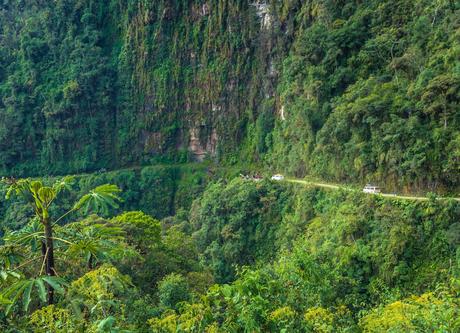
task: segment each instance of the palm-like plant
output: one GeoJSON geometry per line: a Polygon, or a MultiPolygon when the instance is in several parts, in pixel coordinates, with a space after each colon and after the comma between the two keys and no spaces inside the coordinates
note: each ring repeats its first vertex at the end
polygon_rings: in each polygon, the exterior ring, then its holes
{"type": "Polygon", "coordinates": [[[45,276],[47,275],[34,278],[26,279],[20,278],[10,286],[3,291],[2,294],[3,298],[9,300],[9,303],[6,307],[5,313],[8,314],[11,312],[13,306],[22,298],[23,311],[28,311],[32,298],[32,293],[37,291],[39,298],[42,302],[46,302],[47,298],[47,288],[53,288],[54,291],[63,294],[64,292],[65,281],[61,278],[54,276],[45,276]]]}
{"type": "Polygon", "coordinates": [[[84,209],[85,214],[87,214],[91,211],[102,211],[103,213],[107,213],[109,208],[119,208],[118,202],[120,201],[118,194],[121,191],[116,185],[106,184],[97,187],[86,194],[79,200],[76,202],[73,209],[76,210],[80,209],[84,209]]]}
{"type": "Polygon", "coordinates": [[[58,230],[59,234],[68,241],[65,253],[72,258],[79,257],[84,259],[88,269],[92,269],[95,263],[110,258],[115,257],[117,252],[124,252],[126,248],[123,243],[125,232],[119,227],[108,224],[105,220],[101,219],[96,216],[94,216],[89,219],[78,223],[74,223],[58,230]]]}
{"type": "MultiPolygon", "coordinates": [[[[17,195],[29,203],[34,212],[35,216],[31,223],[21,231],[9,233],[5,238],[6,246],[20,246],[29,248],[33,252],[40,249],[42,255],[30,260],[31,262],[42,258],[42,263],[39,271],[35,277],[27,279],[23,275],[1,293],[2,299],[9,299],[12,303],[7,306],[9,310],[22,296],[23,302],[23,309],[28,309],[30,302],[30,296],[33,290],[37,290],[40,300],[45,301],[43,292],[46,286],[48,304],[54,304],[54,291],[61,292],[63,284],[63,280],[57,277],[54,257],[57,238],[53,236],[54,226],[68,215],[82,209],[87,213],[91,210],[95,212],[101,211],[106,212],[111,207],[118,208],[118,204],[121,200],[119,196],[120,189],[114,185],[106,185],[98,186],[80,199],[64,214],[56,218],[52,217],[50,208],[61,193],[72,190],[73,177],[64,177],[50,186],[46,186],[41,180],[23,179],[19,180],[13,179],[3,179],[9,186],[6,196],[7,200],[13,195],[17,195]]],[[[3,255],[0,250],[0,257],[2,276],[8,276],[7,272],[18,271],[21,266],[19,258],[3,255]]],[[[90,255],[97,255],[98,251],[91,239],[92,234],[87,232],[80,244],[80,248],[85,248],[90,255]],[[86,242],[85,246],[81,245],[86,242]]],[[[59,242],[64,242],[78,248],[76,244],[59,238],[59,242]]]]}
{"type": "Polygon", "coordinates": [[[14,244],[17,246],[21,246],[29,248],[33,252],[37,251],[38,248],[43,240],[44,236],[44,230],[43,226],[37,218],[33,218],[26,226],[19,230],[7,233],[2,239],[8,244],[14,244]]]}

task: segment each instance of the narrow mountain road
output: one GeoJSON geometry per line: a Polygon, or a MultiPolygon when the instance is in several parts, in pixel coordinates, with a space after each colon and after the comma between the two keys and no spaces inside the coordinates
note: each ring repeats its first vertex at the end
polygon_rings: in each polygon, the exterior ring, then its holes
{"type": "MultiPolygon", "coordinates": [[[[320,182],[308,181],[299,179],[291,178],[286,178],[285,180],[286,182],[302,184],[308,186],[314,186],[323,188],[334,189],[341,189],[351,191],[357,191],[357,190],[349,187],[324,183],[320,182]]],[[[377,193],[367,193],[365,194],[373,195],[390,198],[400,199],[404,200],[421,201],[425,201],[429,199],[427,197],[413,196],[406,196],[384,193],[375,194],[377,193]]],[[[445,197],[441,197],[437,199],[445,200],[452,199],[460,202],[460,198],[445,197]]]]}

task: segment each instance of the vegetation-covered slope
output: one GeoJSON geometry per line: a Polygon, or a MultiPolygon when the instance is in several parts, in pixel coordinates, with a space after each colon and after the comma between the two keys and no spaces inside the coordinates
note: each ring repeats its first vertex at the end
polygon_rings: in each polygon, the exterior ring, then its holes
{"type": "Polygon", "coordinates": [[[312,174],[334,180],[364,180],[385,181],[388,187],[407,185],[434,189],[458,187],[460,162],[459,115],[459,10],[457,2],[448,0],[430,1],[275,1],[259,2],[213,0],[203,1],[164,0],[158,1],[5,1],[0,8],[0,164],[3,173],[26,174],[65,173],[164,161],[181,161],[209,156],[225,163],[236,163],[241,159],[262,163],[299,175],[312,174]]]}
{"type": "Polygon", "coordinates": [[[363,194],[357,191],[311,188],[291,182],[233,178],[245,167],[261,174],[269,170],[341,183],[380,182],[387,190],[453,192],[460,188],[460,4],[451,0],[346,1],[332,0],[135,0],[0,0],[0,176],[0,206],[0,331],[8,333],[153,332],[344,332],[460,332],[460,202],[452,199],[438,200],[432,195],[422,201],[363,194]],[[60,178],[55,175],[94,172],[60,178]]]}
{"type": "MultiPolygon", "coordinates": [[[[460,204],[455,201],[404,202],[357,193],[311,189],[294,185],[237,180],[212,183],[190,208],[160,222],[141,212],[127,212],[112,218],[101,218],[94,215],[75,221],[73,217],[64,226],[54,225],[54,259],[59,278],[39,273],[42,262],[39,244],[42,232],[38,220],[34,218],[24,229],[6,234],[0,249],[1,268],[0,295],[0,326],[4,332],[110,332],[124,329],[136,332],[453,332],[459,331],[460,227],[458,220],[460,204]],[[41,292],[49,283],[54,289],[54,302],[49,306],[41,292]]],[[[58,216],[59,210],[52,209],[49,217],[58,216]]],[[[61,194],[69,198],[70,187],[61,194]]],[[[89,213],[98,212],[97,205],[89,213]]]]}
{"type": "Polygon", "coordinates": [[[287,121],[279,122],[273,138],[274,160],[294,171],[314,174],[333,179],[384,179],[386,185],[409,184],[436,188],[440,185],[459,185],[459,148],[459,20],[458,3],[451,1],[369,1],[359,3],[346,2],[321,2],[304,4],[298,17],[301,22],[288,56],[284,62],[279,92],[287,121]]]}
{"type": "MultiPolygon", "coordinates": [[[[123,191],[119,194],[122,200],[116,212],[140,210],[158,219],[168,217],[189,209],[194,199],[202,193],[208,180],[205,167],[197,165],[183,165],[179,166],[152,166],[140,168],[135,168],[103,173],[86,174],[75,177],[75,193],[62,202],[62,210],[71,208],[70,202],[95,187],[107,183],[115,184],[123,191]]],[[[8,201],[0,200],[0,236],[6,230],[15,230],[19,229],[28,223],[32,213],[27,206],[23,205],[20,200],[12,199],[8,201]]],[[[0,198],[4,199],[8,187],[0,183],[0,198]]],[[[52,182],[56,178],[50,178],[46,180],[52,182]]]]}

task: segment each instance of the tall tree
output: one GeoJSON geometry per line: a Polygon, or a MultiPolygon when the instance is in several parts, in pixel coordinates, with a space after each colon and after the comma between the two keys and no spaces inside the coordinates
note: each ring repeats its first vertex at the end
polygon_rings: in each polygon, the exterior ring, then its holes
{"type": "MultiPolygon", "coordinates": [[[[4,181],[10,185],[6,195],[7,200],[14,194],[20,197],[30,204],[36,219],[40,222],[43,227],[43,232],[40,238],[41,246],[41,255],[43,262],[39,275],[41,275],[44,267],[45,276],[52,277],[56,276],[54,243],[55,239],[53,236],[53,227],[70,214],[82,209],[87,213],[91,210],[98,210],[102,209],[106,211],[110,207],[118,207],[117,203],[121,200],[117,194],[121,191],[117,186],[108,184],[99,186],[83,196],[72,206],[72,208],[60,216],[54,217],[51,211],[52,205],[59,196],[66,190],[71,191],[71,185],[73,181],[73,177],[66,177],[47,187],[42,180],[20,179],[21,180],[12,179],[4,179],[4,181]]],[[[57,288],[48,282],[47,287],[47,300],[48,304],[54,304],[54,290],[57,288]]]]}

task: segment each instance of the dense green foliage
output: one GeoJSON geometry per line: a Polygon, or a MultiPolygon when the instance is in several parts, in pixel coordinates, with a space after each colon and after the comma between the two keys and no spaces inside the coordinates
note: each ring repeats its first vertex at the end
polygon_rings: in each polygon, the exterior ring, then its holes
{"type": "Polygon", "coordinates": [[[226,282],[234,279],[235,265],[246,265],[255,264],[257,260],[269,261],[274,257],[277,249],[275,245],[279,224],[287,199],[287,194],[281,191],[279,187],[275,184],[268,186],[250,186],[245,182],[237,180],[228,185],[221,183],[216,183],[209,186],[201,199],[195,203],[190,215],[190,221],[195,231],[193,236],[197,243],[200,252],[206,265],[212,268],[215,276],[219,282],[226,282]]]}
{"type": "MultiPolygon", "coordinates": [[[[69,198],[63,198],[63,208],[70,208],[70,202],[77,197],[82,195],[94,187],[107,183],[115,184],[122,189],[121,196],[123,200],[119,205],[118,211],[142,210],[146,213],[160,219],[174,214],[190,207],[193,199],[203,191],[207,181],[206,172],[210,170],[204,165],[183,165],[179,166],[159,166],[129,169],[110,172],[101,172],[76,176],[75,193],[70,193],[69,198]]],[[[13,198],[8,201],[0,201],[0,218],[3,222],[0,227],[0,235],[7,229],[17,229],[27,223],[31,215],[29,208],[20,201],[13,198]]],[[[4,197],[6,190],[6,186],[0,183],[0,195],[4,197]]]]}
{"type": "Polygon", "coordinates": [[[228,164],[238,163],[240,159],[262,163],[300,175],[309,174],[342,181],[384,180],[387,186],[437,189],[458,189],[460,172],[459,99],[460,79],[459,4],[452,0],[346,1],[299,1],[275,0],[253,4],[246,1],[211,0],[131,1],[60,0],[44,1],[5,1],[0,7],[0,169],[3,173],[25,174],[64,173],[158,162],[182,162],[207,155],[228,164]]]}
{"type": "Polygon", "coordinates": [[[0,248],[1,272],[0,308],[10,311],[0,316],[5,331],[102,332],[132,331],[139,332],[259,332],[273,331],[296,332],[456,332],[460,327],[460,247],[459,228],[460,204],[453,200],[417,202],[371,196],[357,192],[327,191],[265,181],[259,182],[235,179],[227,183],[220,181],[211,183],[190,208],[159,221],[141,212],[125,212],[108,220],[94,215],[55,228],[55,257],[59,278],[32,274],[41,267],[41,255],[35,256],[42,231],[34,218],[20,231],[6,233],[0,248]],[[56,303],[47,306],[43,305],[45,287],[50,283],[55,289],[56,303]]]}
{"type": "Polygon", "coordinates": [[[460,4],[451,0],[344,1],[332,0],[135,0],[0,0],[0,175],[5,177],[0,184],[0,331],[5,333],[239,332],[371,333],[384,332],[460,332],[460,201],[430,195],[427,201],[364,194],[357,190],[321,189],[297,183],[235,176],[239,174],[268,174],[268,170],[343,183],[379,182],[387,191],[455,193],[460,187],[460,4]],[[91,172],[62,178],[57,175],[91,172]]]}
{"type": "Polygon", "coordinates": [[[387,187],[406,185],[436,189],[459,185],[459,120],[460,74],[459,3],[454,1],[403,1],[369,1],[361,2],[308,1],[298,8],[286,6],[295,11],[300,24],[288,56],[283,63],[279,93],[286,120],[277,124],[273,140],[274,147],[272,161],[278,165],[300,174],[307,173],[338,180],[352,180],[361,179],[385,181],[387,187]]]}
{"type": "Polygon", "coordinates": [[[192,3],[185,1],[78,1],[61,0],[44,3],[40,2],[9,1],[1,5],[0,24],[2,65],[0,72],[0,132],[1,144],[0,165],[3,171],[24,174],[63,173],[160,161],[187,161],[187,147],[191,129],[196,128],[198,137],[202,140],[211,136],[214,129],[222,130],[219,137],[235,150],[239,142],[233,137],[244,135],[227,131],[226,122],[237,122],[246,105],[246,98],[255,94],[262,81],[251,75],[256,47],[251,40],[257,36],[259,26],[252,8],[243,1],[234,2],[192,3]],[[253,93],[245,93],[248,82],[256,82],[253,93]],[[231,33],[226,28],[230,24],[234,27],[231,33]],[[232,105],[227,107],[226,101],[232,99],[232,105]]]}
{"type": "Polygon", "coordinates": [[[459,203],[432,201],[418,204],[371,197],[357,193],[326,192],[310,189],[280,188],[269,183],[255,183],[236,180],[227,185],[219,184],[211,185],[191,213],[191,221],[201,221],[195,235],[205,264],[211,268],[218,280],[234,280],[231,284],[216,285],[198,299],[184,304],[173,312],[165,311],[161,317],[152,319],[150,323],[154,332],[262,332],[273,331],[296,332],[414,332],[439,331],[454,332],[460,329],[458,318],[460,312],[458,219],[460,212],[459,203]],[[237,279],[228,273],[230,263],[237,264],[237,279]],[[214,195],[216,188],[220,188],[221,196],[214,195]],[[283,215],[270,214],[271,209],[283,215]]]}

